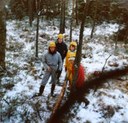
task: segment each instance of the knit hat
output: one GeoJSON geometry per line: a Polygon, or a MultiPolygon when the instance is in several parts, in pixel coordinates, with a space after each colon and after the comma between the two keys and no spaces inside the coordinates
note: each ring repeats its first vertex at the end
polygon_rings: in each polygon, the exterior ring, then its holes
{"type": "Polygon", "coordinates": [[[49,43],[49,47],[56,47],[56,45],[54,41],[52,41],[49,43]]]}
{"type": "Polygon", "coordinates": [[[77,45],[78,44],[74,41],[73,40],[70,44],[70,47],[72,45],[76,47],[77,45]]]}
{"type": "Polygon", "coordinates": [[[63,39],[64,38],[63,34],[59,34],[58,37],[58,38],[63,39]]]}

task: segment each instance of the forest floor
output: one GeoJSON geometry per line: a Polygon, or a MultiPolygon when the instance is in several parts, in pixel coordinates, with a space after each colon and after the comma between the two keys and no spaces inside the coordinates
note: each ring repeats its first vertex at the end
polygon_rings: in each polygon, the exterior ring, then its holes
{"type": "MultiPolygon", "coordinates": [[[[49,81],[45,88],[43,96],[36,98],[31,98],[34,94],[38,92],[43,75],[44,74],[42,60],[42,56],[47,50],[48,42],[52,40],[56,41],[59,30],[57,26],[57,21],[54,26],[52,22],[43,21],[40,22],[39,37],[39,58],[35,58],[36,22],[34,21],[32,27],[29,27],[29,22],[26,18],[26,20],[22,21],[11,20],[7,21],[7,38],[6,59],[6,63],[7,69],[3,75],[1,79],[1,88],[0,93],[2,98],[1,103],[2,107],[1,112],[1,122],[8,123],[36,122],[45,122],[50,117],[52,108],[61,90],[63,82],[65,76],[65,72],[63,69],[60,81],[61,85],[57,85],[55,91],[56,97],[48,100],[50,92],[51,85],[49,81]]],[[[90,103],[86,106],[84,102],[77,102],[71,107],[70,111],[67,115],[67,119],[63,119],[63,122],[74,123],[87,123],[85,122],[94,123],[128,123],[128,75],[126,75],[113,80],[107,80],[101,87],[96,90],[90,89],[89,93],[85,97],[90,103]]],[[[94,38],[90,39],[89,38],[91,31],[91,27],[85,27],[84,36],[84,40],[82,52],[82,60],[81,62],[85,68],[85,72],[86,80],[96,77],[95,73],[103,71],[102,70],[104,66],[104,71],[108,71],[123,68],[128,66],[128,45],[120,42],[117,44],[117,48],[115,50],[115,43],[112,38],[114,33],[118,31],[118,24],[112,24],[104,23],[96,27],[94,35],[94,38]],[[109,56],[109,58],[106,62],[106,60],[109,56]]],[[[79,40],[79,27],[73,28],[73,40],[79,40]]],[[[69,30],[67,27],[65,35],[65,41],[68,46],[69,44],[69,30]]],[[[69,92],[67,89],[62,104],[66,101],[69,94],[69,92]]]]}

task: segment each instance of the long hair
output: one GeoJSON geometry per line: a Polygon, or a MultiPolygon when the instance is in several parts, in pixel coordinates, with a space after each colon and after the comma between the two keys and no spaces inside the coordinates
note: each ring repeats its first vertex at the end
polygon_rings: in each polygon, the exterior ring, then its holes
{"type": "Polygon", "coordinates": [[[57,52],[56,46],[55,49],[52,53],[49,46],[48,51],[49,53],[53,55],[57,52]]]}

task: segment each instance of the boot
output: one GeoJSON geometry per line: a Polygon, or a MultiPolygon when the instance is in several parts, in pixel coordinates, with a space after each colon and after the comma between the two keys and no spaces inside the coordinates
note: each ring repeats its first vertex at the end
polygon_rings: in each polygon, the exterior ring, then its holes
{"type": "Polygon", "coordinates": [[[56,84],[52,84],[51,91],[51,96],[55,96],[52,94],[54,93],[55,85],[56,84]]]}
{"type": "Polygon", "coordinates": [[[41,85],[39,91],[38,96],[41,96],[44,90],[45,86],[41,85]]]}

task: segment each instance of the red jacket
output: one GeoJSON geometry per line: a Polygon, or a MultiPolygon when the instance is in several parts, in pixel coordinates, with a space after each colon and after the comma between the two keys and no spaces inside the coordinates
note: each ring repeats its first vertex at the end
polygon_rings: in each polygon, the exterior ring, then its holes
{"type": "MultiPolygon", "coordinates": [[[[78,78],[77,76],[76,86],[77,88],[81,88],[84,84],[85,78],[85,74],[84,67],[80,64],[78,72],[78,78]]],[[[72,71],[74,75],[74,70],[75,69],[72,69],[73,71],[72,71]]]]}

